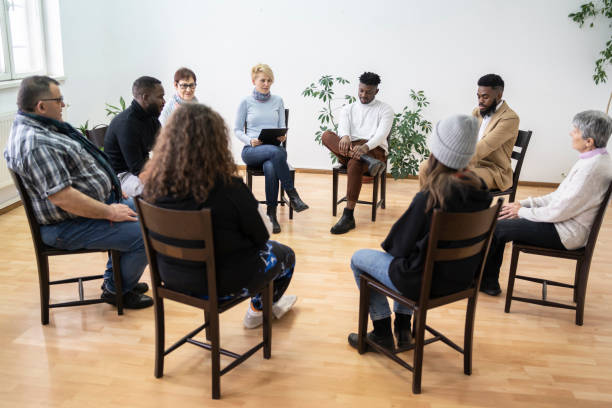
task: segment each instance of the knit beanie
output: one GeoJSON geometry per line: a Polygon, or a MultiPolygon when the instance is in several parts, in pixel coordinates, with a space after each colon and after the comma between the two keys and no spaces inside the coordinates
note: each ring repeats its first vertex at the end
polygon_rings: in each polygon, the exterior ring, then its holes
{"type": "Polygon", "coordinates": [[[446,166],[453,169],[461,169],[467,166],[475,151],[477,141],[478,129],[478,121],[475,117],[466,115],[454,115],[438,122],[435,127],[434,131],[429,143],[429,148],[436,159],[446,166]]]}

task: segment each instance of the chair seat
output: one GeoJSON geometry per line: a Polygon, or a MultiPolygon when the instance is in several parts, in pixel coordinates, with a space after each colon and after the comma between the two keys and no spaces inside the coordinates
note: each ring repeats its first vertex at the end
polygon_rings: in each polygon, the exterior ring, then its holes
{"type": "MultiPolygon", "coordinates": [[[[247,172],[251,172],[255,175],[264,175],[263,168],[262,166],[257,166],[247,165],[246,168],[247,172]]],[[[295,169],[290,163],[287,163],[290,171],[294,173],[295,169]]]]}
{"type": "Polygon", "coordinates": [[[516,241],[513,245],[520,251],[527,253],[556,257],[572,259],[577,259],[584,256],[585,251],[584,247],[574,250],[556,249],[539,247],[537,246],[525,244],[516,241]]]}
{"type": "MultiPolygon", "coordinates": [[[[333,167],[333,172],[340,174],[347,174],[347,166],[342,164],[337,164],[337,165],[333,167]]],[[[364,175],[369,177],[373,177],[369,172],[368,170],[364,175]]],[[[386,171],[386,163],[384,163],[383,171],[386,171]]]]}

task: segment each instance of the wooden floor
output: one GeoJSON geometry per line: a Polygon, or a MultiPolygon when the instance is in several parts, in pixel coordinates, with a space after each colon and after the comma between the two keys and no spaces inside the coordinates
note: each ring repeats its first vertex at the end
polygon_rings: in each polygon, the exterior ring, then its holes
{"type": "MultiPolygon", "coordinates": [[[[510,315],[503,312],[504,297],[480,296],[477,309],[473,369],[471,377],[463,374],[461,355],[439,342],[425,348],[422,395],[411,394],[411,374],[390,360],[372,353],[361,355],[347,345],[347,334],[357,329],[358,292],[349,267],[350,255],[359,248],[378,248],[392,224],[406,208],[417,190],[416,180],[389,181],[387,210],[380,210],[377,222],[370,222],[370,207],[360,205],[356,211],[357,229],[343,236],[333,236],[328,231],[335,221],[331,214],[331,175],[296,174],[300,195],[312,208],[289,219],[286,207],[278,212],[283,231],[273,238],[294,248],[298,265],[288,292],[299,296],[295,308],[273,326],[272,358],[264,361],[260,352],[221,379],[222,400],[211,401],[209,353],[188,344],[166,357],[164,378],[154,379],[154,324],[152,308],[127,312],[120,318],[109,304],[52,310],[49,326],[40,325],[39,288],[30,235],[22,207],[0,216],[0,407],[200,407],[204,406],[331,407],[462,407],[587,407],[612,406],[612,211],[606,215],[591,268],[584,326],[575,326],[573,312],[514,302],[510,315]]],[[[241,352],[260,339],[261,330],[245,330],[242,325],[244,307],[240,306],[221,316],[222,347],[241,352]]],[[[105,260],[101,253],[51,259],[52,277],[102,271],[105,260]]],[[[196,310],[167,302],[167,342],[173,341],[201,323],[202,314],[196,310]]],[[[464,303],[431,311],[429,323],[461,344],[464,321],[464,303]]],[[[521,255],[519,268],[572,282],[573,264],[568,261],[521,255]]],[[[76,294],[76,287],[51,289],[52,300],[67,299],[76,294]]],[[[520,187],[517,198],[547,193],[551,189],[520,187]]],[[[517,282],[516,293],[537,295],[539,289],[517,282]]],[[[550,289],[550,299],[572,300],[568,292],[550,289]]],[[[87,284],[86,295],[100,296],[98,281],[87,284]]],[[[508,268],[508,255],[500,277],[505,296],[508,268]]],[[[263,197],[263,178],[257,177],[254,192],[263,197]]],[[[365,186],[361,197],[368,197],[371,187],[365,186]]],[[[148,270],[142,279],[149,281],[148,270]]]]}

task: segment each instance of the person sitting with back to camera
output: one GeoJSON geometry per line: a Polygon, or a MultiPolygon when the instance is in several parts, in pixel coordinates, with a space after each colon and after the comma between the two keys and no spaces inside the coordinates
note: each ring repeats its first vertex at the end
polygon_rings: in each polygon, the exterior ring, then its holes
{"type": "MultiPolygon", "coordinates": [[[[483,180],[470,170],[466,168],[475,150],[477,140],[478,122],[476,118],[465,115],[455,115],[438,122],[430,140],[431,154],[424,168],[424,183],[407,210],[393,226],[382,244],[383,251],[364,249],[356,251],[351,260],[351,267],[358,287],[361,274],[366,273],[391,289],[410,299],[419,300],[433,210],[438,209],[449,212],[474,212],[489,208],[491,201],[490,194],[483,180]]],[[[444,296],[467,288],[471,285],[478,271],[479,255],[464,259],[435,265],[432,279],[431,296],[444,296]]],[[[375,329],[366,335],[369,339],[388,349],[393,349],[394,342],[391,326],[391,313],[386,297],[373,290],[370,294],[369,311],[375,329]]],[[[395,302],[394,331],[398,348],[408,346],[411,342],[411,321],[412,309],[395,302]]],[[[358,337],[356,333],[351,333],[348,338],[349,344],[357,349],[358,337]]]]}
{"type": "MultiPolygon", "coordinates": [[[[193,103],[179,106],[163,128],[154,147],[152,157],[146,166],[148,177],[142,194],[145,200],[161,207],[177,210],[198,210],[208,207],[211,211],[218,294],[219,298],[252,295],[251,302],[244,318],[244,327],[255,328],[263,323],[263,306],[261,295],[254,292],[268,282],[274,280],[273,310],[274,317],[279,318],[292,308],[297,299],[294,295],[284,295],[292,277],[295,265],[295,255],[292,249],[275,241],[268,240],[269,234],[258,208],[258,203],[240,177],[236,177],[237,171],[229,146],[230,142],[227,128],[222,117],[207,106],[193,103]]],[[[193,296],[208,296],[205,264],[196,262],[184,261],[158,254],[158,268],[162,280],[168,288],[186,293],[193,296]]]]}

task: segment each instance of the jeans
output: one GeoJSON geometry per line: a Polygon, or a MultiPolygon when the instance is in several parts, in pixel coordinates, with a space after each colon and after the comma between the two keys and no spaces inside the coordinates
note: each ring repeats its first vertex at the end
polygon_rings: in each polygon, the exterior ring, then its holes
{"type": "Polygon", "coordinates": [[[516,219],[506,219],[498,221],[496,227],[491,243],[484,271],[482,280],[485,285],[491,285],[497,283],[501,266],[503,259],[503,255],[506,243],[512,241],[554,249],[565,249],[555,228],[553,223],[535,222],[520,218],[516,219]]]}
{"type": "MultiPolygon", "coordinates": [[[[69,250],[84,249],[119,250],[121,255],[120,263],[122,279],[122,287],[123,293],[129,292],[138,282],[148,262],[141,233],[139,222],[128,221],[122,222],[111,222],[107,220],[80,217],[49,225],[41,225],[41,234],[42,240],[45,244],[56,248],[69,250]]],[[[112,261],[109,257],[104,275],[105,289],[115,293],[115,285],[113,280],[112,261]]],[[[136,211],[132,199],[120,201],[136,211]]]]}
{"type": "MultiPolygon", "coordinates": [[[[362,249],[355,252],[351,259],[351,265],[357,285],[359,288],[361,274],[366,273],[384,285],[393,290],[399,292],[392,282],[389,276],[389,267],[392,260],[393,256],[385,252],[369,249],[362,249]]],[[[369,310],[370,316],[373,321],[383,319],[391,316],[391,312],[389,306],[386,296],[374,291],[370,291],[370,299],[369,310]]],[[[394,312],[402,314],[413,314],[412,309],[394,301],[394,312]]]]}
{"type": "Polygon", "coordinates": [[[268,206],[274,207],[277,205],[279,190],[279,179],[282,186],[285,191],[293,190],[294,187],[287,161],[287,155],[286,151],[283,147],[271,145],[260,145],[255,147],[249,146],[245,146],[242,151],[242,160],[249,166],[262,166],[265,178],[265,182],[266,202],[268,206]]]}

